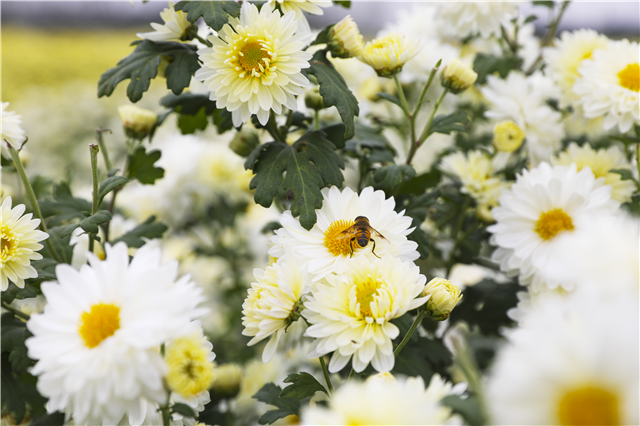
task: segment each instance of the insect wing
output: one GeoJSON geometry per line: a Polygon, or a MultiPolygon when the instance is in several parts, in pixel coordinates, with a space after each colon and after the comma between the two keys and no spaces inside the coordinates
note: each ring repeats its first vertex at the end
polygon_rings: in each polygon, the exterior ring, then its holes
{"type": "Polygon", "coordinates": [[[353,236],[357,234],[358,230],[357,225],[353,225],[340,233],[334,238],[337,240],[349,239],[353,238],[353,236]]]}
{"type": "Polygon", "coordinates": [[[369,227],[372,232],[378,237],[388,241],[383,235],[372,227],[369,227]]]}

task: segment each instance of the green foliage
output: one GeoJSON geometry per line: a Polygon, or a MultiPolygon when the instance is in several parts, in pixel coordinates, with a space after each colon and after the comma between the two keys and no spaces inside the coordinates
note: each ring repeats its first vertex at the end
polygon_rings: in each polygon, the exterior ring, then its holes
{"type": "Polygon", "coordinates": [[[156,216],[151,216],[142,223],[120,237],[110,242],[113,246],[119,242],[125,242],[129,248],[137,248],[141,247],[146,243],[142,238],[149,239],[161,238],[163,234],[168,228],[166,225],[160,222],[155,222],[156,216]]]}
{"type": "Polygon", "coordinates": [[[467,130],[465,126],[469,123],[469,118],[465,111],[459,109],[452,113],[447,115],[439,115],[435,116],[428,131],[428,135],[435,133],[450,134],[454,131],[459,132],[466,132],[467,130]]]}
{"type": "Polygon", "coordinates": [[[414,177],[403,182],[400,186],[396,193],[408,195],[408,194],[417,195],[424,194],[427,189],[435,187],[441,181],[441,172],[435,167],[428,172],[414,177]]]}
{"type": "Polygon", "coordinates": [[[351,1],[337,0],[333,0],[334,5],[338,5],[348,9],[351,7],[351,1]]]}
{"type": "Polygon", "coordinates": [[[51,218],[48,222],[48,226],[57,226],[68,222],[77,218],[84,218],[86,212],[90,212],[92,208],[92,203],[83,199],[73,197],[67,183],[62,183],[53,186],[52,199],[39,200],[38,203],[42,213],[45,218],[51,218]]]}
{"type": "Polygon", "coordinates": [[[252,397],[259,401],[277,407],[277,410],[271,410],[262,415],[258,421],[261,425],[273,423],[279,419],[291,415],[298,415],[300,410],[300,401],[293,398],[284,399],[279,397],[282,390],[280,387],[272,383],[267,383],[252,397]]]}
{"type": "Polygon", "coordinates": [[[11,364],[12,369],[17,375],[26,372],[27,368],[34,363],[27,355],[28,351],[24,343],[27,338],[33,335],[26,329],[26,323],[14,317],[12,313],[6,313],[2,315],[1,323],[2,325],[1,340],[0,344],[3,352],[9,352],[8,360],[11,364]]]}
{"type": "Polygon", "coordinates": [[[127,174],[131,179],[135,179],[144,184],[153,184],[158,179],[162,178],[164,175],[164,169],[154,166],[155,162],[161,158],[161,152],[157,150],[146,152],[144,147],[138,147],[134,152],[128,156],[128,167],[127,174]]]}
{"type": "Polygon", "coordinates": [[[323,131],[313,131],[305,134],[291,146],[278,142],[269,142],[258,147],[250,154],[245,163],[245,168],[252,169],[255,175],[250,184],[250,189],[256,189],[254,198],[257,203],[265,207],[269,207],[279,190],[283,191],[291,202],[291,211],[294,217],[300,217],[301,225],[306,229],[311,229],[317,220],[315,210],[322,206],[323,199],[320,188],[332,185],[341,186],[344,178],[340,169],[344,169],[344,163],[335,151],[335,146],[328,140],[323,131]]]}
{"type": "Polygon", "coordinates": [[[382,189],[385,193],[390,195],[395,193],[395,189],[404,182],[416,176],[415,170],[412,166],[404,165],[391,165],[378,168],[374,173],[373,179],[375,189],[382,189]]]}
{"type": "Polygon", "coordinates": [[[297,400],[301,400],[308,397],[312,397],[316,392],[321,391],[328,395],[329,395],[325,388],[311,375],[305,372],[301,372],[300,374],[291,374],[283,381],[286,383],[292,383],[292,385],[284,388],[279,395],[279,398],[294,398],[297,400]]]}
{"type": "Polygon", "coordinates": [[[356,122],[355,129],[355,133],[352,139],[348,140],[345,145],[345,150],[350,156],[358,158],[365,163],[365,168],[368,170],[373,163],[388,163],[393,164],[395,159],[396,152],[384,135],[380,131],[356,122]]]}
{"type": "Polygon", "coordinates": [[[311,45],[326,44],[330,42],[331,38],[331,31],[335,24],[331,24],[320,31],[316,37],[316,38],[311,44],[311,45]]]}
{"type": "Polygon", "coordinates": [[[189,417],[194,418],[198,415],[197,414],[189,405],[182,403],[175,403],[171,408],[171,412],[174,413],[180,414],[185,417],[189,417]]]}
{"type": "Polygon", "coordinates": [[[197,130],[203,131],[207,127],[208,123],[207,117],[205,112],[205,108],[201,108],[195,115],[180,114],[178,118],[177,124],[182,134],[193,134],[197,130]]]}
{"type": "Polygon", "coordinates": [[[20,386],[13,373],[11,364],[9,360],[9,352],[2,352],[0,365],[1,371],[1,378],[0,382],[2,391],[0,394],[3,407],[4,407],[15,415],[16,424],[20,424],[26,413],[26,407],[25,402],[20,392],[20,386]]]}
{"type": "Polygon", "coordinates": [[[62,237],[69,235],[77,228],[80,227],[86,232],[94,234],[97,234],[99,230],[99,225],[109,222],[112,218],[112,214],[107,210],[99,210],[94,214],[87,217],[79,222],[64,226],[58,229],[58,235],[62,237]]]}
{"type": "Polygon", "coordinates": [[[178,126],[183,134],[193,133],[197,130],[204,130],[208,124],[208,120],[210,116],[212,122],[217,128],[219,133],[223,133],[233,128],[232,118],[232,114],[225,109],[218,109],[215,101],[210,100],[207,95],[195,94],[186,92],[179,95],[175,95],[170,93],[161,99],[160,104],[179,114],[178,122],[178,126]]]}
{"type": "Polygon", "coordinates": [[[554,7],[554,1],[544,1],[536,0],[531,3],[535,6],[541,6],[546,7],[550,9],[553,9],[554,7]]]}
{"type": "Polygon", "coordinates": [[[125,185],[130,180],[123,176],[113,176],[109,177],[100,183],[99,190],[99,203],[101,203],[105,196],[110,192],[125,185]]]}
{"type": "Polygon", "coordinates": [[[316,77],[319,85],[320,93],[323,99],[324,106],[328,108],[335,105],[346,128],[344,136],[347,140],[352,137],[355,131],[355,126],[354,117],[359,116],[359,108],[357,100],[346,84],[346,82],[327,58],[326,51],[322,50],[315,53],[310,63],[310,68],[302,70],[304,74],[308,76],[310,74],[316,77]]]}
{"type": "MultiPolygon", "coordinates": [[[[439,340],[419,337],[415,332],[396,360],[393,372],[399,374],[403,374],[409,376],[420,376],[424,379],[425,383],[429,383],[434,373],[438,373],[443,377],[449,377],[448,370],[452,363],[452,358],[449,352],[439,340]]],[[[407,317],[405,326],[409,329],[412,319],[409,315],[404,315],[407,317]]],[[[399,343],[406,333],[405,329],[394,343],[399,343]]],[[[423,322],[431,321],[427,319],[423,322]]]]}
{"type": "Polygon", "coordinates": [[[392,95],[385,92],[380,92],[376,94],[379,97],[395,104],[404,110],[404,107],[401,102],[397,97],[392,95]]]}
{"type": "Polygon", "coordinates": [[[117,66],[108,70],[102,74],[98,83],[98,97],[110,96],[117,85],[126,78],[131,80],[126,91],[128,98],[134,103],[142,99],[142,94],[148,90],[150,85],[150,80],[156,77],[158,68],[163,58],[167,58],[170,62],[165,71],[167,86],[175,95],[179,94],[189,85],[191,77],[200,66],[197,59],[196,46],[177,42],[155,42],[145,39],[139,43],[131,54],[118,62],[117,66]]]}
{"type": "Polygon", "coordinates": [[[65,417],[64,413],[59,412],[55,412],[50,414],[45,414],[41,416],[36,418],[31,422],[31,426],[63,426],[64,424],[65,417]]]}
{"type": "Polygon", "coordinates": [[[495,56],[478,52],[473,64],[473,70],[479,75],[475,84],[480,85],[485,84],[487,76],[495,73],[499,74],[501,78],[506,78],[510,71],[520,69],[522,62],[521,58],[514,56],[495,56]]]}
{"type": "Polygon", "coordinates": [[[450,407],[454,413],[460,414],[470,426],[480,426],[486,424],[485,420],[480,407],[479,403],[475,397],[471,396],[464,399],[457,395],[447,395],[441,400],[441,404],[450,407]]]}
{"type": "Polygon", "coordinates": [[[195,23],[201,16],[205,23],[216,31],[220,31],[224,25],[228,22],[229,16],[238,18],[241,9],[241,5],[231,0],[226,1],[182,1],[176,4],[173,8],[177,11],[181,10],[187,13],[188,22],[195,23]]]}

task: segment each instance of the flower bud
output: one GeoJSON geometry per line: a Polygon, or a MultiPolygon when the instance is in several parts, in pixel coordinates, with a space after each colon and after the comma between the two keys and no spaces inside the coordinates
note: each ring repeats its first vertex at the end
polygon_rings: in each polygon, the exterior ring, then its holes
{"type": "Polygon", "coordinates": [[[420,296],[423,297],[429,295],[431,296],[426,303],[426,308],[429,315],[434,319],[440,321],[447,319],[454,308],[462,297],[460,290],[457,286],[453,285],[450,281],[445,279],[436,277],[427,283],[420,296]]]}
{"type": "Polygon", "coordinates": [[[452,59],[443,70],[441,74],[442,85],[450,91],[455,94],[461,93],[476,82],[478,75],[467,64],[457,59],[452,59]]]}
{"type": "Polygon", "coordinates": [[[513,121],[505,120],[507,121],[502,121],[496,124],[493,131],[493,145],[498,151],[507,152],[512,152],[518,149],[525,139],[525,134],[519,126],[513,121]]]}
{"type": "Polygon", "coordinates": [[[131,105],[125,105],[118,108],[118,112],[126,135],[131,138],[141,140],[148,136],[155,127],[157,120],[157,116],[154,112],[131,105]]]}
{"type": "Polygon", "coordinates": [[[233,139],[229,142],[229,148],[235,153],[241,156],[246,158],[260,143],[258,136],[255,132],[247,129],[243,129],[242,131],[237,132],[233,139]]]}
{"type": "Polygon", "coordinates": [[[351,17],[348,15],[332,27],[329,35],[331,40],[326,44],[330,50],[333,57],[342,58],[348,58],[360,56],[364,51],[363,36],[361,35],[357,26],[351,17]]]}
{"type": "Polygon", "coordinates": [[[305,97],[304,95],[305,105],[309,108],[315,110],[320,110],[324,108],[323,98],[320,94],[319,90],[319,86],[313,85],[305,91],[305,97]]]}
{"type": "Polygon", "coordinates": [[[404,65],[418,53],[420,49],[416,40],[407,37],[398,33],[391,33],[368,42],[364,47],[364,52],[357,58],[361,61],[371,66],[376,72],[378,76],[383,77],[390,78],[401,71],[404,65]]]}
{"type": "Polygon", "coordinates": [[[223,364],[214,368],[214,374],[217,379],[213,382],[213,386],[211,390],[212,396],[211,394],[212,400],[217,399],[232,398],[239,392],[242,378],[242,369],[239,365],[232,363],[227,364],[223,364]]]}

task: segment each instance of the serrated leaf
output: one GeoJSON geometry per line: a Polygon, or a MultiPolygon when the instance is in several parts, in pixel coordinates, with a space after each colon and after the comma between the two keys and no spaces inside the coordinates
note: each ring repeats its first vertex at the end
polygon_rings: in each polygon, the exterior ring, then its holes
{"type": "Polygon", "coordinates": [[[71,234],[76,228],[80,227],[86,232],[94,234],[97,234],[99,230],[99,225],[106,223],[112,219],[112,214],[107,210],[99,210],[94,214],[84,219],[79,222],[58,228],[58,235],[63,237],[71,234]]]}
{"type": "Polygon", "coordinates": [[[440,401],[442,405],[450,407],[454,413],[460,414],[470,426],[479,426],[485,424],[484,418],[478,402],[475,398],[469,397],[466,399],[461,399],[459,395],[447,395],[440,401]]]}
{"type": "Polygon", "coordinates": [[[328,393],[324,387],[311,375],[305,372],[301,372],[300,374],[291,374],[283,381],[286,383],[292,383],[292,385],[284,388],[279,395],[280,398],[294,398],[297,400],[301,400],[308,397],[312,397],[316,392],[321,391],[328,395],[328,393]]]}
{"type": "Polygon", "coordinates": [[[129,179],[123,176],[114,176],[106,179],[100,183],[99,190],[99,202],[101,202],[108,193],[121,186],[129,182],[129,179]]]}
{"type": "Polygon", "coordinates": [[[514,56],[495,56],[478,52],[473,64],[473,69],[478,75],[476,83],[477,85],[485,84],[487,76],[497,72],[501,78],[505,78],[511,70],[516,70],[520,68],[522,63],[522,59],[514,56]]]}
{"type": "Polygon", "coordinates": [[[232,0],[226,1],[182,1],[176,4],[173,8],[177,11],[181,10],[187,13],[188,22],[195,23],[201,16],[206,24],[216,31],[220,31],[224,25],[228,22],[230,16],[237,18],[240,13],[241,5],[232,0]]]}
{"type": "Polygon", "coordinates": [[[199,67],[198,58],[195,46],[176,42],[154,42],[146,39],[139,43],[131,54],[118,62],[117,66],[108,70],[102,74],[98,83],[98,97],[110,96],[117,85],[125,79],[131,80],[126,90],[127,96],[134,103],[142,98],[142,94],[148,90],[150,85],[150,80],[157,76],[157,70],[163,57],[171,61],[164,72],[167,80],[167,87],[175,94],[181,93],[184,88],[188,87],[191,77],[199,67]]]}
{"type": "Polygon", "coordinates": [[[428,132],[429,135],[436,133],[449,134],[454,131],[461,132],[466,132],[467,130],[465,126],[469,123],[469,118],[465,111],[461,110],[457,110],[452,113],[447,115],[438,115],[434,117],[428,132]]]}
{"type": "Polygon", "coordinates": [[[322,50],[315,53],[310,62],[310,68],[302,70],[305,75],[310,74],[315,76],[318,82],[320,94],[323,99],[324,106],[328,108],[335,105],[345,126],[345,139],[351,138],[355,131],[354,118],[359,115],[359,108],[357,100],[348,87],[345,81],[326,57],[326,51],[322,50]]]}
{"type": "Polygon", "coordinates": [[[180,130],[182,134],[193,134],[197,130],[204,131],[209,123],[207,117],[204,106],[194,115],[180,114],[177,121],[177,125],[180,130]]]}
{"type": "Polygon", "coordinates": [[[375,172],[373,176],[375,187],[384,190],[385,192],[392,193],[394,189],[404,181],[408,179],[413,178],[416,174],[415,169],[409,165],[391,165],[378,168],[375,172]]]}
{"type": "Polygon", "coordinates": [[[24,343],[27,338],[33,335],[26,329],[26,323],[16,318],[10,313],[2,314],[2,329],[0,343],[3,352],[9,352],[8,360],[11,362],[12,369],[17,375],[26,372],[27,368],[34,363],[27,355],[28,350],[24,343]]]}
{"type": "Polygon", "coordinates": [[[281,418],[291,415],[295,415],[299,414],[300,402],[293,399],[286,399],[278,398],[282,390],[279,386],[272,383],[266,383],[253,397],[253,398],[270,405],[272,405],[278,408],[277,410],[272,410],[262,415],[258,421],[259,424],[270,424],[281,418]]]}
{"type": "Polygon", "coordinates": [[[133,154],[129,155],[128,162],[128,175],[131,179],[135,179],[144,184],[153,184],[158,179],[162,178],[164,175],[164,169],[154,166],[155,162],[161,158],[161,152],[157,150],[146,152],[144,147],[138,147],[133,154]]]}
{"type": "Polygon", "coordinates": [[[182,403],[175,403],[171,408],[171,412],[181,414],[182,416],[194,418],[198,415],[196,413],[189,405],[182,403]]]}
{"type": "Polygon", "coordinates": [[[125,242],[129,248],[138,248],[143,246],[147,242],[143,240],[143,238],[150,239],[161,238],[163,234],[168,228],[166,225],[160,222],[155,222],[156,216],[150,216],[147,220],[130,231],[118,238],[111,241],[112,246],[120,242],[125,242]]]}
{"type": "Polygon", "coordinates": [[[20,424],[26,412],[25,402],[20,393],[20,387],[13,374],[9,360],[9,352],[2,352],[0,365],[1,373],[1,380],[0,378],[2,392],[0,393],[2,404],[4,406],[15,415],[16,424],[20,424]]]}
{"type": "Polygon", "coordinates": [[[195,115],[204,107],[207,115],[211,114],[216,110],[217,106],[215,101],[210,100],[208,95],[190,93],[190,91],[179,95],[175,95],[170,93],[160,99],[160,104],[165,107],[175,110],[179,108],[180,114],[195,115]]]}

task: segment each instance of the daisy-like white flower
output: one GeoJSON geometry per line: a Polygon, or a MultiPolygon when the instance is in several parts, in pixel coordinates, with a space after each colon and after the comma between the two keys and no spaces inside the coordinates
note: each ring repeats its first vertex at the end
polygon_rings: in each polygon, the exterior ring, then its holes
{"type": "Polygon", "coordinates": [[[234,125],[238,127],[249,119],[252,114],[256,114],[261,124],[266,125],[271,110],[280,115],[283,107],[296,111],[297,105],[295,97],[303,93],[303,88],[309,86],[309,81],[300,73],[301,69],[309,67],[310,53],[303,51],[308,37],[295,34],[298,24],[295,19],[295,12],[291,11],[280,17],[280,12],[264,6],[259,13],[256,6],[247,2],[243,4],[239,19],[231,17],[219,33],[208,37],[213,47],[199,50],[198,55],[204,66],[194,73],[196,79],[202,81],[210,91],[210,98],[217,102],[218,107],[231,111],[234,125]]]}
{"type": "Polygon", "coordinates": [[[518,15],[518,6],[516,2],[500,1],[493,1],[489,2],[478,0],[463,2],[452,1],[439,3],[439,9],[437,15],[437,22],[439,22],[444,32],[461,39],[479,32],[484,39],[495,35],[500,36],[501,32],[501,25],[505,24],[518,15]]]}
{"type": "Polygon", "coordinates": [[[562,285],[567,290],[572,290],[573,283],[568,282],[540,281],[540,276],[537,272],[545,265],[559,238],[567,233],[589,229],[591,216],[604,216],[614,214],[619,208],[619,203],[611,199],[611,187],[604,184],[603,180],[596,180],[592,172],[586,168],[578,171],[576,165],[551,167],[548,163],[542,163],[532,171],[524,170],[522,175],[518,175],[516,183],[500,197],[500,206],[493,209],[492,213],[497,223],[487,228],[493,234],[491,242],[499,247],[492,256],[500,264],[503,271],[513,272],[519,270],[521,282],[532,285],[532,291],[540,291],[545,285],[552,288],[562,285]]]}
{"type": "Polygon", "coordinates": [[[618,41],[609,41],[605,48],[594,51],[591,57],[583,61],[578,71],[581,77],[576,80],[573,90],[580,98],[579,102],[587,118],[594,118],[604,116],[604,129],[608,130],[617,125],[621,133],[627,132],[634,124],[640,123],[640,48],[637,42],[630,42],[625,39],[618,41]]]}
{"type": "Polygon", "coordinates": [[[348,187],[341,191],[335,186],[321,190],[324,198],[322,208],[316,210],[317,222],[310,231],[305,230],[297,219],[292,216],[290,211],[285,211],[280,218],[282,226],[271,240],[275,245],[269,250],[269,255],[275,258],[281,258],[285,253],[285,247],[290,247],[299,257],[302,264],[308,263],[309,273],[313,275],[313,281],[332,271],[339,272],[349,268],[351,261],[363,256],[369,259],[381,258],[386,254],[405,260],[412,261],[418,258],[417,243],[409,240],[405,237],[413,231],[411,227],[412,219],[396,212],[394,198],[386,199],[383,191],[375,191],[370,187],[365,188],[359,195],[348,187]],[[358,216],[364,216],[368,218],[371,227],[382,235],[384,239],[378,237],[375,233],[370,234],[372,239],[364,248],[357,247],[348,239],[338,237],[340,233],[351,227],[358,216]],[[375,241],[375,254],[371,252],[375,241]]]}
{"type": "Polygon", "coordinates": [[[126,244],[120,243],[114,246],[106,245],[107,258],[104,262],[89,254],[90,265],[85,265],[78,271],[68,265],[60,265],[56,268],[57,282],[44,283],[41,288],[48,302],[43,314],[33,315],[26,326],[34,335],[26,341],[30,357],[38,361],[31,372],[38,377],[37,387],[40,393],[49,399],[47,406],[49,412],[62,411],[72,416],[77,424],[117,424],[127,412],[133,424],[140,424],[146,415],[145,402],[163,404],[167,394],[161,382],[167,368],[158,349],[161,344],[183,336],[186,330],[191,330],[191,320],[206,313],[198,305],[203,299],[201,291],[187,276],[177,279],[178,262],[161,264],[161,251],[143,246],[130,263],[126,244]]]}
{"type": "Polygon", "coordinates": [[[491,109],[485,113],[486,117],[495,119],[499,121],[512,120],[525,133],[527,147],[531,161],[535,165],[542,161],[548,161],[550,156],[559,148],[564,132],[561,121],[562,117],[560,113],[552,109],[545,103],[547,98],[553,97],[557,92],[551,80],[538,73],[528,77],[519,72],[511,72],[505,80],[492,76],[487,76],[487,86],[480,91],[492,105],[491,109]]]}
{"type": "Polygon", "coordinates": [[[279,6],[283,13],[294,12],[296,21],[299,23],[299,32],[310,33],[310,26],[303,12],[306,12],[315,15],[323,15],[324,12],[322,8],[332,7],[332,2],[329,0],[269,0],[268,5],[272,8],[279,6]]]}
{"type": "Polygon", "coordinates": [[[160,12],[160,16],[165,24],[152,23],[150,24],[155,31],[144,33],[137,33],[138,38],[148,39],[154,41],[179,41],[192,40],[197,30],[196,26],[190,23],[187,19],[187,13],[174,10],[174,3],[169,2],[169,7],[160,12]]]}
{"type": "Polygon", "coordinates": [[[19,149],[21,145],[25,140],[25,132],[21,127],[21,116],[12,111],[8,111],[9,102],[0,103],[0,143],[2,156],[6,158],[11,158],[5,143],[5,138],[14,148],[19,149]]]}
{"type": "Polygon", "coordinates": [[[575,143],[571,143],[565,151],[561,152],[558,156],[551,159],[552,165],[569,165],[574,162],[579,170],[585,167],[590,167],[596,178],[605,178],[605,184],[612,186],[612,198],[622,203],[630,201],[636,186],[632,180],[622,180],[620,173],[612,173],[611,170],[618,169],[629,169],[630,166],[623,153],[618,146],[611,146],[606,149],[603,148],[596,151],[590,145],[586,144],[580,147],[575,143]]]}
{"type": "Polygon", "coordinates": [[[584,60],[590,58],[595,50],[606,47],[608,38],[590,29],[580,29],[572,32],[564,31],[553,47],[548,47],[544,49],[544,58],[547,65],[544,71],[552,77],[561,90],[560,106],[563,107],[573,104],[578,98],[573,91],[573,86],[576,80],[579,76],[578,69],[584,60]]]}
{"type": "Polygon", "coordinates": [[[308,266],[300,267],[293,254],[289,253],[264,270],[254,269],[254,276],[257,282],[253,282],[243,305],[243,324],[245,328],[242,335],[255,336],[249,341],[248,346],[256,344],[266,338],[271,337],[263,352],[263,361],[267,362],[273,357],[279,341],[292,323],[298,320],[303,307],[301,297],[309,290],[310,278],[307,271],[308,266]]]}
{"type": "Polygon", "coordinates": [[[486,391],[492,417],[490,424],[507,425],[526,424],[549,425],[634,425],[639,423],[639,390],[638,349],[639,323],[637,298],[606,290],[605,294],[588,292],[589,297],[576,298],[577,294],[566,297],[548,298],[534,307],[520,327],[512,330],[507,334],[508,343],[498,354],[487,380],[486,391]],[[617,326],[613,326],[596,312],[614,316],[617,326]]]}
{"type": "Polygon", "coordinates": [[[303,315],[311,325],[306,331],[306,335],[316,338],[309,348],[308,358],[315,358],[333,352],[328,371],[335,372],[340,371],[351,358],[353,367],[356,372],[362,372],[370,362],[377,371],[384,372],[390,371],[394,365],[392,342],[399,334],[399,329],[390,321],[425,303],[429,297],[420,295],[426,284],[426,279],[415,264],[386,255],[381,259],[369,260],[363,257],[354,259],[348,270],[341,274],[329,274],[321,281],[315,284],[311,295],[307,298],[303,315]]]}
{"type": "Polygon", "coordinates": [[[48,238],[48,234],[36,229],[40,223],[40,219],[32,219],[32,213],[24,215],[25,206],[20,204],[12,208],[12,197],[8,197],[2,202],[0,220],[1,239],[0,262],[1,291],[7,290],[10,281],[20,288],[24,288],[25,284],[24,279],[38,277],[37,271],[29,264],[33,260],[42,259],[42,255],[36,252],[44,247],[39,242],[48,238]]]}
{"type": "Polygon", "coordinates": [[[391,376],[364,382],[350,381],[338,388],[331,398],[327,407],[318,406],[312,407],[308,406],[302,411],[301,421],[303,425],[427,425],[463,424],[458,416],[453,416],[450,408],[440,403],[441,399],[448,395],[459,393],[459,389],[442,380],[438,374],[434,374],[427,389],[421,377],[411,377],[404,379],[395,379],[391,376]]]}
{"type": "Polygon", "coordinates": [[[361,61],[371,66],[380,77],[391,77],[401,71],[403,66],[419,52],[420,48],[417,40],[413,39],[399,33],[389,33],[366,43],[364,47],[364,52],[357,58],[361,61]]]}

